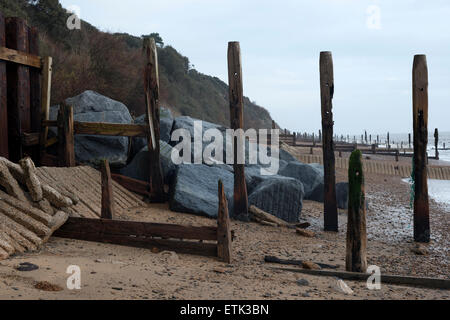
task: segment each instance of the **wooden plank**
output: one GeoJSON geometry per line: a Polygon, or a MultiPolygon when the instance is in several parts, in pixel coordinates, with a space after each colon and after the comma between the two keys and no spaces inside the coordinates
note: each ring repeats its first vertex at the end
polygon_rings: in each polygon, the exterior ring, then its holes
{"type": "Polygon", "coordinates": [[[35,146],[39,145],[39,140],[40,134],[38,133],[23,133],[21,137],[21,140],[24,147],[28,147],[35,146]]]}
{"type": "MultiPolygon", "coordinates": [[[[31,131],[30,94],[30,77],[29,68],[23,65],[8,63],[7,66],[8,118],[9,142],[9,152],[10,160],[17,162],[24,157],[24,151],[21,142],[21,135],[22,133],[31,131]]],[[[6,34],[6,47],[20,51],[24,53],[28,52],[28,41],[27,28],[25,20],[18,18],[5,18],[6,34]]]]}
{"type": "Polygon", "coordinates": [[[143,137],[147,137],[150,128],[146,125],[126,124],[109,123],[95,122],[82,122],[74,121],[74,129],[76,134],[98,135],[111,136],[143,137]]]}
{"type": "Polygon", "coordinates": [[[149,189],[149,184],[143,181],[142,181],[135,179],[130,178],[119,174],[111,174],[113,180],[128,190],[144,196],[150,196],[149,189]]]}
{"type": "Polygon", "coordinates": [[[367,248],[366,217],[365,192],[363,167],[362,158],[362,154],[359,150],[355,150],[350,156],[348,174],[349,187],[348,206],[348,219],[347,228],[346,251],[346,270],[356,272],[366,272],[367,268],[367,248]]]}
{"type": "MultiPolygon", "coordinates": [[[[382,273],[380,279],[381,283],[420,287],[426,288],[437,289],[450,289],[450,280],[446,279],[432,278],[426,278],[406,276],[392,275],[387,275],[382,273]]],[[[275,267],[271,269],[289,272],[307,274],[317,276],[337,277],[345,280],[362,281],[367,281],[370,276],[370,274],[354,272],[323,270],[296,269],[292,268],[281,268],[275,267]]]]}
{"type": "Polygon", "coordinates": [[[223,185],[222,181],[219,181],[218,186],[219,207],[218,212],[218,217],[217,240],[217,250],[219,259],[227,263],[231,263],[232,259],[232,250],[231,246],[232,244],[232,240],[230,224],[228,208],[227,199],[225,194],[223,185]]]}
{"type": "MultiPolygon", "coordinates": [[[[0,157],[9,158],[8,127],[8,122],[7,99],[7,77],[6,62],[0,60],[0,157]]],[[[5,34],[5,21],[4,17],[0,11],[0,46],[4,47],[6,45],[5,34]]]]}
{"type": "Polygon", "coordinates": [[[109,234],[142,237],[158,237],[168,239],[210,240],[217,240],[217,227],[202,227],[184,226],[172,224],[166,224],[142,222],[101,219],[73,218],[69,218],[66,224],[60,230],[67,234],[84,232],[85,233],[109,234]]]}
{"type": "Polygon", "coordinates": [[[22,65],[27,67],[31,67],[40,69],[42,66],[41,59],[38,55],[32,54],[27,53],[13,49],[7,48],[1,45],[0,50],[0,59],[5,61],[22,65]]]}
{"type": "Polygon", "coordinates": [[[49,119],[49,115],[51,99],[52,60],[51,57],[46,57],[43,59],[42,76],[41,101],[40,120],[41,120],[40,143],[40,154],[41,164],[42,164],[47,144],[48,130],[48,126],[43,125],[45,124],[43,123],[49,119]]]}
{"type": "MultiPolygon", "coordinates": [[[[229,90],[229,100],[231,127],[234,130],[244,129],[244,113],[243,92],[242,69],[240,46],[239,42],[228,42],[228,68],[229,90]]],[[[233,218],[245,221],[249,221],[248,208],[248,198],[245,177],[245,171],[244,164],[238,164],[238,145],[245,145],[243,131],[240,130],[233,142],[234,148],[234,159],[233,163],[234,173],[234,193],[233,197],[234,201],[233,210],[233,218]]],[[[272,137],[271,133],[271,144],[273,145],[272,137]]]]}
{"type": "Polygon", "coordinates": [[[110,168],[108,160],[104,159],[101,164],[101,180],[102,196],[101,219],[114,219],[115,214],[114,205],[114,196],[112,188],[112,182],[110,168]]]}
{"type": "Polygon", "coordinates": [[[73,108],[65,104],[65,102],[61,102],[58,114],[58,137],[59,149],[60,166],[67,167],[73,167],[76,165],[75,160],[74,143],[73,112],[73,108]]]}
{"type": "Polygon", "coordinates": [[[152,37],[151,39],[145,39],[144,46],[146,54],[146,62],[144,75],[144,79],[146,103],[146,116],[148,127],[150,131],[148,137],[149,165],[149,172],[150,200],[153,202],[164,202],[166,199],[164,188],[164,183],[160,158],[160,125],[159,92],[159,76],[157,51],[155,41],[152,37]]]}
{"type": "Polygon", "coordinates": [[[414,208],[414,240],[418,242],[430,242],[429,204],[427,174],[427,154],[428,132],[428,72],[426,55],[417,55],[414,57],[413,70],[413,113],[414,143],[414,169],[415,185],[414,208]]]}
{"type": "Polygon", "coordinates": [[[322,124],[322,134],[323,138],[322,142],[323,148],[324,176],[324,231],[338,231],[338,215],[336,199],[336,192],[335,163],[335,159],[333,137],[333,124],[332,101],[334,94],[334,87],[333,64],[331,52],[320,52],[320,78],[321,100],[322,124]]]}

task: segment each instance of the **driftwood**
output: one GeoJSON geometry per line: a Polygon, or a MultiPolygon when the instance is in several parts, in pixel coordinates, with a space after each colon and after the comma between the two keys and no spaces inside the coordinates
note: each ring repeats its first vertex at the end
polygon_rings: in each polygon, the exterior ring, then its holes
{"type": "Polygon", "coordinates": [[[36,172],[35,166],[30,157],[22,159],[19,163],[24,173],[25,183],[27,187],[31,197],[34,202],[40,202],[43,198],[43,194],[41,184],[37,176],[35,170],[36,172]]]}
{"type": "Polygon", "coordinates": [[[289,223],[270,214],[252,205],[251,207],[250,205],[249,211],[254,219],[256,220],[265,221],[274,224],[278,226],[286,227],[290,227],[289,223]]]}
{"type": "MultiPolygon", "coordinates": [[[[427,278],[406,276],[392,275],[381,274],[381,283],[421,287],[435,289],[450,289],[450,280],[446,279],[432,278],[427,278]]],[[[288,268],[283,268],[275,267],[270,269],[276,270],[320,276],[337,277],[346,280],[363,281],[367,281],[371,274],[364,273],[341,271],[319,270],[298,269],[288,268]]]]}
{"type": "MultiPolygon", "coordinates": [[[[290,260],[282,259],[272,256],[265,256],[264,261],[268,263],[274,263],[286,265],[296,265],[303,266],[305,262],[306,261],[298,260],[290,260]]],[[[338,266],[321,263],[314,263],[316,264],[320,267],[326,269],[337,269],[337,267],[338,266]]]]}

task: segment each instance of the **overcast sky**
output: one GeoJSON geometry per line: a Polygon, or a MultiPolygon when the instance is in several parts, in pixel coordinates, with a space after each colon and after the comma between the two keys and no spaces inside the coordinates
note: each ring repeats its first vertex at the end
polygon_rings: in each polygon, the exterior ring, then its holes
{"type": "Polygon", "coordinates": [[[130,33],[138,36],[158,31],[166,43],[171,45],[188,58],[199,72],[219,77],[227,83],[227,41],[240,41],[243,64],[244,94],[260,105],[268,109],[274,119],[283,127],[296,131],[317,131],[320,127],[319,51],[333,51],[335,86],[334,110],[335,131],[340,134],[359,134],[365,129],[372,133],[397,132],[409,132],[412,126],[411,72],[414,53],[426,54],[429,68],[430,128],[438,127],[442,131],[450,131],[450,0],[277,0],[126,0],[60,0],[64,7],[79,6],[81,18],[105,31],[130,33]]]}

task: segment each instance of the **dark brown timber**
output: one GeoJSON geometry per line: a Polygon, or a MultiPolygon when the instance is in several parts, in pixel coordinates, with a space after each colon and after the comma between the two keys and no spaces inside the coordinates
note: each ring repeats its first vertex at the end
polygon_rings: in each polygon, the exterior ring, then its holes
{"type": "Polygon", "coordinates": [[[227,199],[225,194],[223,185],[222,181],[219,181],[218,186],[219,207],[218,212],[218,227],[217,231],[218,251],[218,258],[227,263],[231,263],[232,258],[231,255],[231,246],[232,240],[228,208],[227,199]]]}
{"type": "Polygon", "coordinates": [[[438,160],[439,160],[439,146],[438,148],[439,142],[439,135],[438,128],[435,128],[434,136],[435,140],[435,159],[438,160]]]}
{"type": "Polygon", "coordinates": [[[335,159],[333,139],[333,126],[334,124],[332,110],[332,101],[334,93],[334,87],[333,64],[331,52],[320,52],[320,78],[321,100],[322,124],[322,140],[323,150],[324,172],[324,227],[325,231],[338,231],[338,217],[336,200],[335,175],[335,159]]]}
{"type": "Polygon", "coordinates": [[[146,62],[144,76],[145,93],[146,103],[146,109],[147,123],[149,127],[148,143],[149,159],[149,170],[150,179],[149,183],[150,189],[149,191],[151,195],[150,200],[153,202],[161,202],[165,201],[164,184],[160,159],[160,126],[159,93],[159,84],[158,61],[156,45],[153,37],[145,40],[144,45],[144,49],[146,53],[146,62]]]}
{"type": "MultiPolygon", "coordinates": [[[[40,70],[35,68],[30,68],[30,105],[31,127],[31,132],[35,133],[39,133],[41,130],[41,91],[40,74],[40,70]]],[[[38,56],[39,54],[39,40],[37,28],[33,27],[29,27],[28,31],[29,53],[38,56]]],[[[40,158],[40,153],[38,145],[31,149],[32,158],[37,164],[40,158]]]]}
{"type": "Polygon", "coordinates": [[[367,246],[366,221],[365,190],[362,158],[362,154],[360,150],[356,150],[350,155],[348,174],[349,188],[348,211],[347,236],[346,247],[346,270],[354,272],[366,272],[367,268],[367,254],[366,250],[367,246]]]}
{"type": "Polygon", "coordinates": [[[108,160],[104,159],[101,163],[101,182],[102,196],[101,219],[114,219],[115,214],[114,205],[114,196],[113,192],[111,175],[110,168],[108,160]]]}
{"type": "Polygon", "coordinates": [[[58,134],[59,152],[60,166],[65,167],[75,167],[74,139],[73,116],[73,108],[69,106],[64,102],[62,102],[59,109],[58,114],[58,134]]]}
{"type": "Polygon", "coordinates": [[[112,178],[112,179],[125,188],[135,193],[145,196],[149,197],[150,195],[148,189],[149,191],[149,184],[143,181],[138,180],[127,177],[119,174],[113,174],[115,173],[111,174],[112,178]]]}
{"type": "MultiPolygon", "coordinates": [[[[8,122],[7,99],[7,85],[6,62],[1,60],[0,61],[0,157],[9,158],[8,141],[8,122]]],[[[6,45],[5,38],[5,21],[4,17],[0,12],[0,47],[4,47],[6,45]]]]}
{"type": "Polygon", "coordinates": [[[413,70],[413,103],[414,155],[414,169],[415,185],[414,208],[414,240],[418,242],[430,242],[429,203],[427,177],[427,154],[428,132],[428,72],[426,55],[417,55],[414,57],[413,70]]]}
{"type": "MultiPolygon", "coordinates": [[[[30,75],[29,68],[23,65],[19,65],[14,63],[7,63],[7,80],[8,86],[7,90],[8,94],[7,98],[8,112],[9,148],[10,161],[18,162],[24,155],[24,151],[21,142],[21,132],[29,133],[31,129],[30,96],[30,75]]],[[[6,47],[12,49],[27,53],[29,48],[27,28],[25,20],[18,18],[5,18],[6,32],[6,47]]]]}
{"type": "Polygon", "coordinates": [[[235,130],[241,129],[234,139],[234,192],[234,209],[233,216],[237,219],[245,221],[249,221],[248,208],[248,199],[245,178],[244,164],[238,164],[238,146],[244,146],[244,139],[243,135],[244,123],[243,84],[242,77],[242,70],[240,46],[239,42],[228,42],[228,68],[229,90],[229,99],[231,128],[235,130]]]}

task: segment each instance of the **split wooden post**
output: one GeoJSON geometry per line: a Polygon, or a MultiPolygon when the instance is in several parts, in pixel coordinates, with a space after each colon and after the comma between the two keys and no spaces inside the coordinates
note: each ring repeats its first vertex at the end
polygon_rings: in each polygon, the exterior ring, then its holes
{"type": "Polygon", "coordinates": [[[108,160],[104,159],[101,163],[101,182],[102,194],[101,219],[114,219],[115,214],[114,205],[114,196],[112,186],[112,182],[110,168],[108,160]]]}
{"type": "Polygon", "coordinates": [[[353,272],[366,272],[367,266],[367,254],[366,249],[367,245],[366,222],[365,190],[364,181],[364,176],[362,158],[362,154],[360,150],[356,150],[350,155],[348,174],[349,188],[348,211],[347,236],[346,249],[346,270],[353,272]]]}
{"type": "Polygon", "coordinates": [[[428,132],[428,72],[426,55],[417,55],[414,57],[413,70],[413,113],[414,143],[414,177],[415,185],[414,208],[414,240],[418,242],[430,242],[430,236],[429,205],[427,175],[427,154],[428,132]]]}
{"type": "Polygon", "coordinates": [[[224,190],[223,184],[221,180],[219,180],[218,185],[219,208],[218,211],[218,227],[217,231],[218,251],[218,258],[227,263],[231,263],[232,257],[231,250],[232,239],[229,216],[227,200],[224,190]]]}
{"type": "Polygon", "coordinates": [[[144,42],[144,49],[146,53],[145,77],[144,81],[145,87],[146,109],[147,120],[149,127],[148,145],[149,157],[149,183],[151,198],[150,196],[152,202],[164,202],[166,198],[164,190],[164,183],[160,158],[160,120],[159,97],[159,81],[158,60],[156,44],[154,38],[147,38],[144,42]]]}
{"type": "MultiPolygon", "coordinates": [[[[234,212],[233,216],[237,219],[249,221],[248,208],[248,200],[245,176],[244,164],[238,164],[238,145],[243,145],[244,113],[242,71],[240,45],[239,42],[228,42],[228,68],[229,90],[229,100],[231,123],[231,129],[239,130],[234,139],[234,185],[234,212]]],[[[273,145],[273,138],[271,134],[271,142],[273,145]]]]}
{"type": "MultiPolygon", "coordinates": [[[[1,60],[0,61],[0,156],[2,157],[9,158],[8,127],[8,122],[7,99],[7,77],[6,62],[1,60]]],[[[4,48],[6,44],[5,35],[5,21],[4,16],[0,12],[0,46],[4,48]]]]}
{"type": "Polygon", "coordinates": [[[324,172],[324,227],[325,231],[338,231],[338,218],[336,198],[335,169],[335,159],[333,139],[333,126],[334,124],[332,110],[332,101],[334,93],[334,87],[333,64],[331,52],[320,52],[320,77],[321,99],[322,123],[322,137],[324,172]]]}
{"type": "MultiPolygon", "coordinates": [[[[41,72],[42,74],[41,99],[41,111],[40,116],[41,122],[49,120],[49,115],[51,99],[51,93],[52,71],[52,57],[44,57],[43,60],[43,64],[41,72]]],[[[40,136],[39,140],[40,148],[40,160],[42,164],[45,153],[47,141],[48,133],[48,126],[41,126],[40,136]]]]}
{"type": "Polygon", "coordinates": [[[438,128],[435,128],[434,136],[435,140],[435,159],[438,160],[439,160],[439,151],[438,147],[439,139],[439,135],[438,128]]]}
{"type": "MultiPolygon", "coordinates": [[[[24,156],[24,152],[21,139],[21,133],[31,133],[30,95],[30,76],[29,67],[17,64],[7,64],[8,94],[7,98],[8,112],[9,148],[9,152],[10,160],[17,162],[24,156]]],[[[26,53],[29,46],[26,21],[20,18],[5,18],[6,47],[26,53]]]]}
{"type": "Polygon", "coordinates": [[[57,122],[58,126],[58,132],[59,154],[60,166],[65,167],[75,167],[74,137],[74,129],[73,112],[73,108],[69,106],[64,102],[62,102],[59,109],[58,114],[58,118],[57,122]]]}

